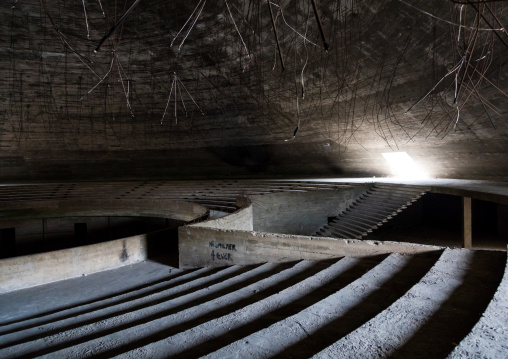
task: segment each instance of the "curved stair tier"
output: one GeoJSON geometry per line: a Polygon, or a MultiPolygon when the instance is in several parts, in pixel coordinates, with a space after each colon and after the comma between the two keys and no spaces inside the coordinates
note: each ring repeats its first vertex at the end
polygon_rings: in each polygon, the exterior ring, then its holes
{"type": "MultiPolygon", "coordinates": [[[[507,356],[508,350],[508,261],[506,265],[503,278],[494,296],[480,319],[471,331],[450,354],[447,358],[471,358],[475,357],[492,358],[501,358],[507,356]]],[[[485,278],[489,278],[489,273],[484,273],[485,278]]]]}
{"type": "Polygon", "coordinates": [[[374,184],[341,213],[314,233],[315,236],[351,239],[361,239],[387,222],[415,202],[426,193],[426,188],[421,186],[412,186],[376,183],[374,184]]]}
{"type": "Polygon", "coordinates": [[[236,201],[238,197],[284,192],[305,192],[323,190],[332,190],[352,188],[358,185],[353,183],[342,183],[290,180],[215,180],[213,181],[166,181],[112,182],[105,183],[95,182],[88,183],[84,182],[76,183],[0,186],[0,204],[14,201],[29,201],[70,200],[83,198],[92,199],[143,200],[162,199],[179,200],[201,204],[212,210],[230,213],[237,210],[236,201]]]}
{"type": "Polygon", "coordinates": [[[0,295],[0,357],[130,358],[207,357],[211,358],[240,357],[244,358],[289,357],[343,358],[416,357],[500,357],[500,353],[506,354],[508,331],[506,252],[447,249],[415,255],[390,254],[359,258],[345,257],[322,261],[304,260],[293,262],[182,270],[147,261],[109,271],[17,291],[0,295]]]}

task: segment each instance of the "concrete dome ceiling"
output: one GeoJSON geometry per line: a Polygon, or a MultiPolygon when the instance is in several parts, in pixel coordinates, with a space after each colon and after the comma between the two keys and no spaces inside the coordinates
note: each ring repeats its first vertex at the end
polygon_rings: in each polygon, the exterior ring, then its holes
{"type": "Polygon", "coordinates": [[[507,71],[508,35],[498,29],[508,22],[508,13],[504,2],[475,2],[406,0],[378,1],[317,1],[317,13],[329,48],[326,52],[311,0],[281,1],[271,3],[279,48],[267,1],[206,0],[184,1],[140,1],[94,53],[101,40],[135,1],[87,0],[83,2],[22,0],[5,3],[0,10],[2,38],[0,68],[0,180],[217,177],[378,176],[390,174],[381,153],[404,150],[432,176],[466,178],[506,178],[508,174],[507,71]]]}

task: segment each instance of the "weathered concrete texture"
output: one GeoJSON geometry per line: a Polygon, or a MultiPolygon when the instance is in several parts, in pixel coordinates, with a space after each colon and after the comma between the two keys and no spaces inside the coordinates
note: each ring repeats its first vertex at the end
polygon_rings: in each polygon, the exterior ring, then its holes
{"type": "Polygon", "coordinates": [[[139,262],[147,258],[147,235],[145,234],[96,244],[32,255],[0,260],[0,293],[26,288],[52,282],[85,275],[139,262]]]}
{"type": "MultiPolygon", "coordinates": [[[[2,271],[0,282],[0,291],[5,292],[97,272],[141,261],[147,258],[148,248],[148,239],[151,234],[144,234],[107,242],[45,253],[7,259],[0,261],[0,267],[2,271]]],[[[207,214],[208,210],[201,205],[179,201],[167,200],[133,200],[106,199],[102,200],[21,201],[14,201],[3,204],[0,214],[4,219],[42,218],[64,216],[108,216],[119,215],[157,217],[170,218],[187,222],[201,218],[207,214]]]]}
{"type": "Polygon", "coordinates": [[[381,242],[333,239],[326,238],[243,231],[233,231],[186,226],[179,228],[179,267],[183,269],[199,267],[218,267],[239,264],[245,265],[263,262],[285,262],[303,259],[321,259],[347,256],[354,257],[365,257],[379,254],[396,253],[404,253],[411,254],[438,250],[442,247],[395,242],[381,242]]]}
{"type": "MultiPolygon", "coordinates": [[[[369,321],[320,352],[313,358],[339,358],[344,359],[354,357],[371,358],[444,358],[460,343],[473,327],[487,307],[495,290],[499,286],[506,261],[506,252],[473,251],[462,249],[446,249],[437,263],[422,277],[420,281],[385,310],[369,321]]],[[[489,341],[475,335],[475,339],[482,343],[482,348],[479,352],[481,358],[496,358],[496,350],[488,351],[489,341]]],[[[497,314],[506,321],[507,312],[504,308],[497,314]]],[[[494,326],[500,325],[494,322],[494,326]]]]}
{"type": "Polygon", "coordinates": [[[240,209],[234,213],[218,218],[196,223],[188,226],[196,227],[209,228],[231,230],[245,230],[249,231],[253,230],[253,214],[252,205],[248,205],[247,207],[240,209]]]}
{"type": "Polygon", "coordinates": [[[127,217],[117,216],[83,216],[75,217],[64,216],[66,217],[11,220],[0,220],[0,230],[6,228],[13,228],[15,232],[15,252],[11,253],[0,253],[5,258],[13,256],[29,255],[48,251],[64,249],[81,245],[98,243],[103,241],[117,239],[156,231],[168,227],[175,227],[186,222],[157,217],[147,217],[131,216],[127,217]],[[82,232],[76,229],[76,225],[81,226],[82,232]]]}
{"type": "Polygon", "coordinates": [[[506,178],[508,171],[507,73],[505,44],[494,36],[486,22],[499,29],[508,22],[508,13],[502,4],[488,4],[494,14],[484,9],[478,37],[471,34],[476,25],[474,8],[441,0],[381,1],[377,0],[351,1],[322,0],[317,4],[329,50],[325,52],[315,16],[307,0],[289,0],[274,9],[285,71],[278,61],[274,35],[267,4],[259,1],[233,1],[230,9],[223,0],[208,0],[197,18],[188,21],[197,3],[182,0],[167,2],[143,0],[97,53],[93,51],[112,26],[112,19],[119,19],[132,2],[78,2],[25,0],[0,7],[0,79],[0,179],[138,179],[197,177],[329,176],[386,175],[390,172],[380,153],[405,150],[433,176],[456,178],[506,178]],[[460,67],[461,89],[454,103],[454,74],[445,78],[428,97],[406,114],[409,109],[463,59],[466,48],[471,57],[460,67]],[[459,37],[457,25],[460,20],[465,26],[459,37]],[[297,136],[291,139],[299,122],[297,136]]]}
{"type": "Polygon", "coordinates": [[[475,358],[477,357],[495,359],[505,357],[508,352],[508,324],[507,320],[508,308],[508,260],[503,278],[494,296],[480,319],[471,331],[452,352],[448,357],[454,359],[475,358]]]}
{"type": "Polygon", "coordinates": [[[395,253],[362,258],[344,258],[322,261],[308,260],[222,268],[206,268],[190,271],[144,263],[41,287],[0,295],[0,305],[6,304],[9,313],[0,315],[0,358],[34,357],[81,358],[97,357],[142,358],[303,358],[382,358],[386,357],[411,358],[444,358],[457,346],[462,349],[461,339],[470,332],[478,351],[464,353],[468,358],[475,354],[479,357],[503,358],[507,334],[502,329],[508,316],[507,306],[492,306],[497,320],[486,322],[479,318],[499,286],[506,261],[506,252],[458,250],[447,249],[409,255],[395,253]],[[489,330],[498,331],[494,350],[489,351],[489,330]],[[476,334],[475,324],[486,325],[486,336],[476,334]],[[53,299],[61,297],[62,302],[53,299]]]}
{"type": "Polygon", "coordinates": [[[69,308],[74,308],[87,303],[92,303],[98,300],[103,299],[155,283],[167,280],[182,273],[179,269],[170,267],[166,265],[151,261],[140,262],[101,272],[75,278],[1,294],[0,299],[0,320],[3,324],[11,322],[22,322],[37,315],[51,313],[55,311],[64,311],[69,308]]]}
{"type": "Polygon", "coordinates": [[[353,203],[332,220],[325,222],[319,230],[312,234],[315,235],[325,237],[361,239],[390,220],[412,204],[425,193],[426,189],[424,187],[392,185],[383,185],[376,183],[371,186],[365,193],[355,199],[353,203]]]}
{"type": "Polygon", "coordinates": [[[249,196],[252,202],[254,219],[253,220],[255,231],[276,233],[310,235],[328,221],[328,217],[334,217],[344,210],[356,199],[369,188],[369,184],[336,190],[305,192],[288,192],[271,194],[259,196],[249,196]]]}
{"type": "Polygon", "coordinates": [[[208,210],[204,207],[197,204],[164,199],[134,200],[127,200],[108,198],[102,200],[94,199],[89,199],[42,201],[15,201],[3,203],[0,212],[0,219],[12,219],[14,220],[26,218],[30,219],[37,218],[43,218],[67,216],[130,216],[157,217],[168,218],[188,222],[202,217],[206,215],[208,210]]]}

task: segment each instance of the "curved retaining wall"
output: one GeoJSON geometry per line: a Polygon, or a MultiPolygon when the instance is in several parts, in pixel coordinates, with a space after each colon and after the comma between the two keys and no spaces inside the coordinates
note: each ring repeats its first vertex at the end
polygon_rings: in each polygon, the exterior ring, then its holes
{"type": "Polygon", "coordinates": [[[244,208],[242,208],[237,211],[233,213],[220,218],[212,219],[206,221],[195,223],[189,226],[195,227],[208,228],[231,230],[242,230],[253,231],[253,209],[251,203],[244,208]]]}
{"type": "Polygon", "coordinates": [[[193,221],[204,216],[208,213],[208,209],[198,204],[174,200],[139,200],[105,199],[103,200],[91,199],[89,200],[54,200],[32,201],[15,201],[2,204],[0,211],[0,219],[25,219],[58,217],[69,216],[130,216],[157,217],[168,218],[188,222],[193,221]]]}
{"type": "Polygon", "coordinates": [[[353,189],[335,190],[294,193],[276,193],[237,199],[237,207],[245,207],[232,214],[220,218],[185,226],[179,228],[179,265],[180,269],[202,267],[217,267],[233,265],[246,265],[267,262],[285,262],[306,259],[318,259],[342,257],[365,257],[379,254],[396,253],[412,254],[439,250],[443,247],[384,241],[364,241],[348,239],[335,239],[309,236],[304,234],[310,232],[326,221],[327,217],[349,204],[365,187],[359,186],[353,189]]]}
{"type": "Polygon", "coordinates": [[[65,279],[73,278],[138,262],[147,259],[147,234],[143,234],[96,244],[37,254],[6,259],[0,261],[0,293],[21,289],[65,279]]]}
{"type": "MultiPolygon", "coordinates": [[[[131,264],[145,260],[148,254],[148,244],[150,236],[163,236],[167,230],[155,232],[84,246],[49,252],[0,260],[0,293],[21,289],[98,272],[131,264]]],[[[92,216],[103,215],[158,217],[169,218],[184,221],[196,220],[207,215],[208,211],[205,207],[196,204],[170,200],[149,201],[143,200],[94,200],[80,201],[59,201],[17,202],[5,204],[0,211],[1,218],[15,219],[59,216],[92,216]]]]}

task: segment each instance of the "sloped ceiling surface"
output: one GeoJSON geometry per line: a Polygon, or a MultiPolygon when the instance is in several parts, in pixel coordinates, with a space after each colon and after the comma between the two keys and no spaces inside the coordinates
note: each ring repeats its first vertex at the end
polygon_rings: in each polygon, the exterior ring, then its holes
{"type": "Polygon", "coordinates": [[[0,180],[205,177],[264,177],[384,175],[389,173],[381,152],[406,151],[432,176],[468,178],[505,178],[508,174],[507,73],[508,37],[503,25],[508,22],[508,10],[503,2],[478,2],[405,0],[379,1],[314,1],[308,0],[286,1],[253,1],[217,0],[174,1],[90,0],[75,1],[17,0],[3,4],[0,10],[2,42],[0,46],[0,180]]]}

